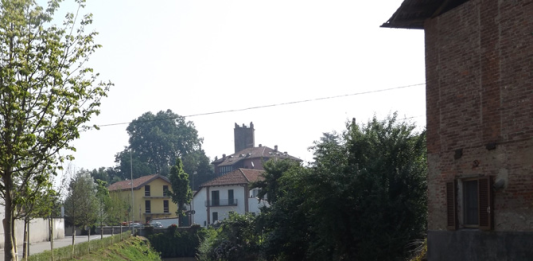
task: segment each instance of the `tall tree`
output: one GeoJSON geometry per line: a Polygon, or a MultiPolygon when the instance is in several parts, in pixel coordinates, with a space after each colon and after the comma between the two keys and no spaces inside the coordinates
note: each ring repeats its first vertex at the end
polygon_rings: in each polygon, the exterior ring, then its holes
{"type": "MultiPolygon", "coordinates": [[[[100,99],[105,95],[110,83],[96,83],[98,75],[85,65],[89,58],[101,46],[94,43],[95,32],[85,34],[84,28],[92,22],[92,15],[84,15],[77,24],[78,13],[68,14],[61,26],[51,25],[54,13],[59,7],[59,0],[50,0],[46,8],[40,7],[35,0],[0,1],[0,130],[0,196],[4,199],[5,217],[4,226],[5,260],[15,260],[13,243],[15,239],[13,232],[14,212],[21,199],[13,192],[25,190],[30,181],[45,182],[48,178],[44,173],[53,172],[66,156],[60,156],[59,151],[74,150],[70,142],[79,137],[79,129],[95,115],[99,113],[100,99]]],[[[84,0],[77,0],[80,7],[84,7],[84,0]]]]}
{"type": "Polygon", "coordinates": [[[80,226],[88,228],[89,240],[90,238],[90,226],[94,224],[98,217],[98,210],[97,187],[89,173],[85,172],[78,172],[74,178],[71,181],[69,185],[69,191],[64,204],[67,220],[74,225],[73,240],[76,234],[76,227],[80,226]]]}
{"type": "Polygon", "coordinates": [[[183,165],[181,159],[177,158],[175,166],[174,164],[171,169],[169,178],[171,183],[172,191],[171,197],[173,202],[177,204],[178,208],[176,215],[177,214],[179,218],[179,222],[180,226],[184,223],[185,211],[186,207],[185,205],[190,203],[192,199],[192,193],[191,189],[189,185],[189,181],[188,174],[183,171],[183,165]]]}
{"type": "Polygon", "coordinates": [[[274,204],[277,200],[280,195],[280,189],[279,180],[285,172],[294,167],[299,166],[299,163],[291,160],[286,159],[280,160],[275,159],[271,159],[264,164],[265,173],[263,175],[264,179],[256,182],[251,185],[251,188],[259,188],[258,198],[267,200],[270,204],[274,204]]]}
{"type": "Polygon", "coordinates": [[[192,190],[198,190],[199,186],[203,183],[207,182],[215,178],[214,169],[210,162],[209,158],[206,156],[204,150],[200,149],[187,154],[182,157],[183,163],[183,167],[184,171],[190,175],[191,186],[192,190]]]}
{"type": "Polygon", "coordinates": [[[157,173],[163,175],[168,175],[170,167],[173,163],[174,159],[201,149],[202,139],[198,137],[198,133],[194,125],[191,121],[186,121],[184,117],[167,110],[168,111],[160,111],[155,115],[151,112],[147,112],[138,118],[132,121],[127,128],[130,146],[116,156],[116,160],[119,164],[121,170],[128,173],[130,164],[123,164],[123,162],[129,162],[130,157],[145,171],[150,171],[147,173],[141,173],[141,176],[157,173]],[[132,154],[130,156],[130,150],[132,150],[132,154]]]}
{"type": "Polygon", "coordinates": [[[396,114],[383,121],[379,121],[375,118],[365,125],[359,126],[353,123],[347,125],[347,129],[338,140],[329,134],[315,144],[315,161],[310,168],[293,168],[283,169],[280,176],[277,168],[266,169],[267,173],[262,187],[269,193],[273,192],[276,197],[270,209],[265,209],[260,216],[266,236],[264,247],[267,259],[290,260],[404,260],[409,255],[409,244],[422,237],[425,229],[426,207],[426,184],[425,133],[416,133],[414,125],[397,121],[396,114]]]}

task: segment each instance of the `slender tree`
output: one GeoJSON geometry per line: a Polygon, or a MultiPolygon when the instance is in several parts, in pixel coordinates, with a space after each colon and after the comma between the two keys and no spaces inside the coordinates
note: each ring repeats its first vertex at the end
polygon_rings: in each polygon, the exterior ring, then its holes
{"type": "Polygon", "coordinates": [[[96,180],[97,186],[97,190],[96,194],[97,202],[97,221],[100,225],[101,239],[103,239],[103,227],[104,223],[110,220],[110,215],[109,215],[111,200],[108,189],[107,188],[107,182],[100,180],[96,180]]]}
{"type": "Polygon", "coordinates": [[[177,204],[178,208],[177,213],[179,220],[180,227],[184,222],[186,204],[189,204],[192,199],[192,192],[189,183],[188,174],[183,171],[183,165],[181,159],[178,158],[175,165],[171,169],[170,174],[170,178],[172,189],[171,197],[173,202],[177,204]]]}
{"type": "MultiPolygon", "coordinates": [[[[80,128],[94,115],[99,113],[100,98],[105,96],[110,83],[97,83],[98,74],[93,73],[93,69],[86,66],[85,62],[101,46],[93,42],[97,32],[86,34],[83,29],[92,22],[92,15],[84,15],[77,24],[78,14],[68,14],[61,26],[51,25],[54,13],[59,7],[60,0],[50,0],[46,8],[40,7],[35,0],[0,1],[0,130],[0,196],[4,199],[5,217],[4,224],[5,260],[15,260],[14,246],[15,236],[13,232],[15,212],[18,205],[22,200],[16,191],[24,191],[32,181],[43,182],[50,178],[44,173],[54,173],[64,159],[71,156],[59,156],[60,151],[74,150],[70,142],[79,137],[80,128]]],[[[84,6],[84,0],[77,0],[80,7],[84,6]]]]}
{"type": "Polygon", "coordinates": [[[76,227],[79,226],[87,228],[88,234],[88,240],[90,240],[90,226],[94,224],[98,217],[98,200],[96,195],[97,191],[97,187],[89,173],[79,172],[71,181],[69,185],[69,192],[64,204],[65,208],[65,214],[67,218],[74,226],[73,237],[73,241],[76,234],[76,227]]]}

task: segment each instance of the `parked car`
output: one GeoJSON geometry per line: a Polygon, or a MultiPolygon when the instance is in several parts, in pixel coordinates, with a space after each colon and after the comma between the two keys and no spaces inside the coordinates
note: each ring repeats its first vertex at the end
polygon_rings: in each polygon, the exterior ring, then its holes
{"type": "Polygon", "coordinates": [[[130,227],[137,228],[143,228],[143,225],[139,223],[132,223],[131,222],[130,227]]]}
{"type": "Polygon", "coordinates": [[[151,226],[155,228],[163,228],[163,226],[161,222],[153,222],[149,224],[151,225],[151,226]]]}

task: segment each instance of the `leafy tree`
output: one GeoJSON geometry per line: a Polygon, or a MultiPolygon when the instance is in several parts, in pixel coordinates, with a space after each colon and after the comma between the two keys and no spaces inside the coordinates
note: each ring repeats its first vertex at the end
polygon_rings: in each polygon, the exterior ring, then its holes
{"type": "Polygon", "coordinates": [[[122,235],[122,222],[129,220],[130,214],[130,204],[120,197],[120,193],[110,193],[109,198],[108,218],[109,223],[113,225],[120,224],[120,232],[122,235]]]}
{"type": "Polygon", "coordinates": [[[98,179],[104,181],[109,184],[112,184],[119,181],[124,180],[124,177],[121,176],[119,170],[118,172],[115,168],[109,167],[107,168],[103,167],[99,167],[101,168],[91,170],[90,173],[96,183],[98,179]]]}
{"type": "MultiPolygon", "coordinates": [[[[105,96],[110,83],[96,83],[98,76],[85,63],[94,52],[102,46],[94,43],[95,31],[86,35],[83,29],[92,22],[92,15],[84,15],[78,25],[77,15],[68,14],[61,26],[51,25],[52,18],[59,5],[60,0],[50,0],[46,8],[41,7],[33,0],[0,1],[0,130],[0,177],[2,181],[0,187],[0,195],[4,199],[5,217],[4,227],[5,245],[5,260],[15,260],[13,243],[15,239],[13,231],[15,209],[22,199],[14,192],[25,190],[31,180],[41,183],[46,182],[48,173],[53,173],[66,156],[60,156],[59,151],[74,150],[70,142],[79,137],[79,129],[95,115],[99,113],[100,98],[105,96]]],[[[83,0],[77,0],[81,8],[85,5],[83,0]]]]}
{"type": "Polygon", "coordinates": [[[260,260],[261,251],[261,232],[256,229],[256,218],[251,214],[240,215],[235,213],[230,213],[229,217],[223,221],[218,229],[217,233],[206,233],[208,237],[203,240],[211,243],[208,246],[200,248],[199,256],[200,256],[202,260],[224,260],[247,261],[251,261],[260,260]]]}
{"type": "Polygon", "coordinates": [[[22,199],[16,207],[15,218],[18,219],[23,220],[24,224],[23,253],[23,257],[27,258],[28,254],[29,242],[28,233],[30,221],[35,218],[51,217],[54,209],[54,205],[58,203],[58,194],[52,187],[52,183],[48,181],[40,183],[38,182],[30,182],[24,191],[17,191],[17,196],[22,199]]]}
{"type": "MultiPolygon", "coordinates": [[[[98,217],[98,210],[97,187],[89,173],[85,172],[78,172],[76,175],[71,181],[69,185],[69,191],[64,204],[66,217],[68,221],[74,225],[73,238],[73,244],[74,242],[74,238],[76,234],[76,227],[80,226],[83,227],[89,227],[95,223],[98,217]]],[[[88,229],[88,241],[90,238],[90,229],[88,229]]]]}
{"type": "Polygon", "coordinates": [[[294,164],[292,167],[284,171],[282,177],[277,180],[279,187],[277,194],[278,196],[277,201],[269,208],[263,208],[257,219],[257,225],[261,231],[265,234],[262,248],[263,254],[267,260],[313,260],[312,256],[308,256],[308,251],[316,238],[315,233],[309,228],[316,225],[314,220],[310,217],[308,209],[304,207],[306,203],[307,186],[306,177],[311,174],[311,170],[294,164]]]}
{"type": "MultiPolygon", "coordinates": [[[[125,147],[124,151],[120,152],[115,155],[115,161],[118,165],[116,167],[119,171],[119,175],[122,180],[129,179],[132,174],[134,179],[147,175],[151,175],[157,173],[154,167],[149,165],[147,162],[143,162],[140,158],[136,152],[131,152],[131,150],[125,147]]],[[[167,169],[164,170],[166,173],[167,169]]]]}
{"type": "Polygon", "coordinates": [[[258,194],[258,198],[262,199],[266,199],[270,204],[274,204],[277,200],[279,195],[279,187],[278,180],[282,177],[283,173],[291,168],[300,165],[296,162],[291,160],[286,159],[280,160],[275,159],[271,159],[264,164],[265,173],[263,174],[264,180],[258,181],[251,185],[251,188],[261,188],[258,194]]]}
{"type": "Polygon", "coordinates": [[[183,161],[183,168],[185,172],[191,175],[190,181],[192,190],[198,190],[200,185],[213,179],[217,176],[214,173],[213,165],[211,165],[208,157],[206,156],[204,151],[200,149],[187,154],[182,157],[183,161]]]}
{"type": "Polygon", "coordinates": [[[131,156],[134,164],[134,170],[140,168],[143,172],[135,173],[138,177],[158,173],[164,176],[168,175],[170,166],[177,157],[181,157],[200,149],[203,140],[198,137],[198,133],[194,125],[191,121],[186,121],[184,117],[167,110],[168,111],[161,111],[154,115],[149,111],[131,122],[127,128],[130,146],[122,152],[116,154],[116,160],[122,172],[129,174],[130,165],[125,163],[129,163],[130,154],[129,149],[133,151],[131,156]]]}
{"type": "Polygon", "coordinates": [[[170,175],[170,179],[172,190],[171,197],[173,202],[177,204],[178,208],[177,213],[179,220],[180,225],[182,225],[184,221],[185,213],[185,205],[190,203],[192,199],[192,192],[189,183],[188,174],[183,171],[183,165],[181,159],[178,158],[175,165],[171,168],[170,175]]]}
{"type": "Polygon", "coordinates": [[[347,125],[347,129],[339,139],[332,139],[333,135],[328,135],[315,144],[315,161],[310,168],[295,167],[282,170],[281,176],[276,168],[267,169],[266,178],[262,187],[275,192],[276,197],[270,209],[264,209],[260,217],[261,223],[266,234],[263,248],[267,259],[290,260],[403,260],[408,256],[410,243],[422,237],[425,229],[426,205],[426,191],[425,134],[414,133],[415,126],[397,121],[396,114],[381,122],[375,118],[366,125],[359,126],[354,123],[347,125]]]}
{"type": "Polygon", "coordinates": [[[107,182],[100,180],[95,181],[97,185],[96,189],[97,189],[96,195],[97,203],[97,220],[100,225],[101,235],[101,239],[103,239],[103,227],[104,223],[110,220],[110,215],[109,215],[111,200],[108,189],[107,188],[107,182]]]}

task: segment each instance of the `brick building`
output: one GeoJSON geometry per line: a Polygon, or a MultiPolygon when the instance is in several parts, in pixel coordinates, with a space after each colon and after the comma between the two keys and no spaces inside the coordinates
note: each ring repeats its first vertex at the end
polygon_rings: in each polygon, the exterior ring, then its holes
{"type": "Polygon", "coordinates": [[[235,124],[234,133],[235,153],[228,155],[224,154],[221,158],[216,157],[213,163],[216,175],[220,176],[240,168],[251,169],[256,169],[263,170],[263,163],[272,158],[288,159],[301,162],[301,160],[288,154],[287,152],[282,152],[278,150],[278,146],[276,145],[272,148],[259,144],[259,146],[255,147],[254,125],[251,122],[249,128],[243,124],[242,126],[235,124]]]}
{"type": "Polygon", "coordinates": [[[533,0],[434,0],[404,0],[401,6],[382,27],[395,28],[423,29],[425,33],[426,63],[427,142],[429,171],[428,176],[428,260],[533,260],[533,170],[533,0]]]}

